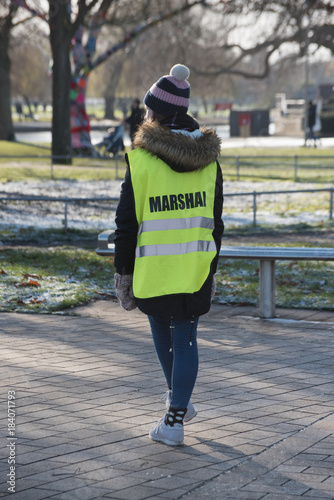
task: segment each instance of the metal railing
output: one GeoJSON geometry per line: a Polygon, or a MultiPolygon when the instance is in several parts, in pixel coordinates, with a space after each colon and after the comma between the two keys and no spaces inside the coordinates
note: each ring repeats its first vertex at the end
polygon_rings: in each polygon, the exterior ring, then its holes
{"type": "Polygon", "coordinates": [[[223,163],[230,162],[231,164],[235,164],[235,173],[237,180],[241,180],[242,172],[242,168],[259,168],[263,169],[267,167],[273,168],[273,160],[284,160],[284,164],[274,164],[275,167],[284,167],[293,169],[293,178],[296,183],[298,180],[298,175],[301,169],[310,170],[308,169],[321,170],[334,170],[334,156],[330,155],[329,156],[287,155],[247,155],[227,156],[221,155],[218,160],[223,163]],[[318,164],[324,160],[332,162],[330,165],[318,164]],[[261,160],[268,160],[271,165],[266,165],[265,163],[261,163],[261,160]],[[311,159],[313,162],[317,161],[317,164],[313,163],[309,163],[305,164],[305,161],[310,162],[311,159]]]}
{"type": "MultiPolygon", "coordinates": [[[[20,196],[7,194],[7,196],[0,196],[0,202],[22,201],[49,202],[59,202],[64,203],[64,230],[68,229],[68,204],[96,202],[100,203],[105,202],[117,203],[120,198],[112,197],[91,197],[87,198],[73,197],[74,198],[64,197],[30,196],[20,196]]],[[[333,209],[334,187],[329,188],[317,189],[288,190],[266,191],[258,191],[235,193],[230,193],[224,194],[224,197],[249,196],[253,196],[253,226],[257,226],[257,200],[259,196],[264,195],[287,194],[308,193],[329,192],[329,220],[333,220],[333,209]]]]}
{"type": "MultiPolygon", "coordinates": [[[[222,164],[227,163],[235,166],[235,173],[237,180],[241,180],[242,174],[242,169],[258,168],[263,169],[268,168],[273,169],[273,165],[278,168],[283,167],[293,169],[292,177],[297,183],[299,174],[302,169],[309,170],[309,169],[320,170],[334,170],[334,156],[330,155],[326,156],[298,155],[248,155],[226,156],[221,154],[218,159],[222,164]],[[282,160],[282,164],[273,164],[273,160],[282,160]],[[264,161],[268,160],[268,164],[261,162],[264,161]],[[324,162],[328,162],[331,164],[325,165],[324,162]],[[309,162],[317,162],[317,164],[309,162]]],[[[53,180],[54,176],[54,169],[57,165],[56,160],[82,160],[94,162],[97,161],[108,161],[114,163],[116,180],[118,178],[120,163],[125,163],[124,155],[119,155],[111,157],[107,156],[82,156],[68,155],[64,156],[58,155],[0,155],[0,159],[28,159],[48,160],[50,163],[50,175],[53,180]]]]}
{"type": "Polygon", "coordinates": [[[329,188],[317,189],[293,190],[288,190],[266,191],[257,191],[241,193],[234,193],[224,194],[224,197],[241,196],[253,196],[253,226],[257,225],[256,219],[257,213],[257,197],[263,195],[286,194],[306,193],[325,192],[329,192],[329,220],[333,220],[333,199],[334,187],[329,188]]]}
{"type": "MultiPolygon", "coordinates": [[[[54,179],[54,166],[67,166],[69,167],[74,166],[66,162],[69,160],[82,160],[94,162],[95,161],[106,161],[113,162],[115,170],[115,176],[117,180],[118,178],[120,162],[125,162],[125,155],[116,155],[111,157],[102,155],[98,156],[76,156],[68,155],[64,156],[58,155],[23,155],[0,155],[0,159],[19,159],[30,160],[28,159],[47,160],[50,164],[50,175],[51,179],[54,179]],[[56,160],[63,160],[65,163],[57,163],[56,160]]],[[[89,165],[90,167],[94,168],[94,165],[89,165]]]]}
{"type": "Polygon", "coordinates": [[[112,202],[117,203],[119,199],[115,197],[91,197],[87,198],[73,197],[72,198],[66,197],[60,197],[34,196],[25,196],[27,195],[19,196],[15,195],[13,196],[9,194],[7,197],[1,196],[0,198],[0,202],[4,201],[7,202],[15,201],[40,202],[45,202],[64,203],[64,220],[63,218],[64,229],[67,230],[68,228],[68,204],[74,204],[96,202],[100,203],[103,202],[112,202]]]}

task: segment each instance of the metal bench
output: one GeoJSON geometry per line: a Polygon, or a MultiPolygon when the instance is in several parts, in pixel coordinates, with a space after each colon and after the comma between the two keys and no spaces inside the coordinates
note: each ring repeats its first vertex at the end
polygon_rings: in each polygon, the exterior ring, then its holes
{"type": "Polygon", "coordinates": [[[109,256],[114,254],[114,245],[113,243],[115,235],[114,231],[110,230],[105,230],[107,231],[104,231],[98,235],[98,247],[95,252],[99,255],[104,256],[109,256]]]}
{"type": "Polygon", "coordinates": [[[230,246],[222,246],[219,255],[224,258],[241,259],[255,259],[260,261],[259,290],[259,306],[260,316],[264,318],[270,318],[275,317],[276,302],[275,299],[275,260],[289,260],[296,261],[300,260],[323,261],[334,261],[334,248],[323,248],[283,247],[252,247],[230,246]]]}
{"type": "MultiPolygon", "coordinates": [[[[261,318],[270,318],[275,317],[276,304],[275,297],[275,260],[289,260],[296,261],[300,260],[323,261],[334,261],[334,248],[323,248],[283,247],[256,247],[234,246],[222,246],[219,254],[221,258],[260,260],[259,291],[259,310],[261,318]]],[[[114,254],[114,231],[105,231],[98,235],[98,247],[96,251],[97,255],[106,256],[114,254]]]]}

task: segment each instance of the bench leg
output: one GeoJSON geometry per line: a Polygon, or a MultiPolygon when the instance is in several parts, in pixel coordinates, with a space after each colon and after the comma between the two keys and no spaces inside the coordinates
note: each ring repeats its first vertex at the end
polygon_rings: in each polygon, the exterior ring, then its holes
{"type": "Polygon", "coordinates": [[[275,303],[275,261],[266,260],[262,260],[260,263],[260,298],[259,302],[260,316],[264,318],[270,318],[275,317],[276,304],[275,303]]]}

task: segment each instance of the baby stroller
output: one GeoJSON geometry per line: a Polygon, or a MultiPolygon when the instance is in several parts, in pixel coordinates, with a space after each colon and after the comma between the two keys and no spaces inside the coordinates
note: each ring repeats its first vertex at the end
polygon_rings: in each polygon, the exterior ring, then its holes
{"type": "Polygon", "coordinates": [[[107,130],[109,135],[104,137],[102,141],[95,146],[101,149],[104,155],[110,155],[117,156],[120,151],[124,151],[123,134],[124,133],[123,126],[120,124],[112,127],[107,130]]]}

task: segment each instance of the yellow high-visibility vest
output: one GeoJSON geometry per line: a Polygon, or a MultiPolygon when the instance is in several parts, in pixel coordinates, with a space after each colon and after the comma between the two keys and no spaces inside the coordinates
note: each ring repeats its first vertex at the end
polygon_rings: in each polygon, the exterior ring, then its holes
{"type": "Polygon", "coordinates": [[[217,172],[217,165],[215,161],[203,169],[193,172],[179,173],[171,169],[166,163],[142,149],[137,149],[128,153],[135,203],[136,215],[139,227],[138,231],[133,283],[134,296],[138,298],[147,298],[180,293],[194,293],[200,289],[209,275],[211,262],[215,258],[217,250],[212,233],[214,228],[214,203],[217,172]]]}

